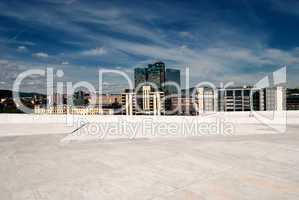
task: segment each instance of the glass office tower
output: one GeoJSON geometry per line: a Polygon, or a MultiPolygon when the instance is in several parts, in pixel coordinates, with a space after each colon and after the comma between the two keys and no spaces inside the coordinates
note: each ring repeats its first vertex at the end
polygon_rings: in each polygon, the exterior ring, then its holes
{"type": "Polygon", "coordinates": [[[134,69],[134,73],[135,89],[138,85],[143,84],[147,82],[147,68],[136,68],[134,69]]]}
{"type": "Polygon", "coordinates": [[[163,86],[162,86],[165,81],[165,64],[162,62],[157,62],[153,64],[149,64],[147,70],[147,81],[153,83],[160,91],[164,91],[164,90],[163,86]]]}
{"type": "MultiPolygon", "coordinates": [[[[166,78],[166,82],[172,82],[176,83],[180,88],[181,83],[180,80],[180,70],[174,69],[166,69],[166,73],[165,78],[166,78]]],[[[166,94],[176,94],[178,93],[178,89],[175,86],[171,85],[167,85],[166,84],[165,89],[166,94]]]]}

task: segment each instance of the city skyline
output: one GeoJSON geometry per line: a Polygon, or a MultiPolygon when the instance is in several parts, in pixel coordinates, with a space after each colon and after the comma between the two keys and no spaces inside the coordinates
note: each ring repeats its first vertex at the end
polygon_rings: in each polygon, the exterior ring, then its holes
{"type": "MultiPolygon", "coordinates": [[[[45,0],[40,1],[32,0],[24,2],[20,1],[0,2],[0,20],[3,25],[0,29],[0,42],[1,46],[0,63],[0,89],[11,89],[12,83],[20,72],[33,68],[53,67],[55,71],[61,68],[64,72],[63,80],[76,82],[83,80],[98,85],[97,69],[117,69],[125,72],[133,79],[134,69],[138,67],[145,67],[156,60],[162,60],[168,67],[181,70],[182,87],[184,87],[184,78],[186,66],[190,68],[190,87],[201,81],[211,81],[217,85],[221,82],[234,81],[236,85],[248,85],[253,84],[269,73],[285,65],[288,67],[288,87],[295,87],[299,85],[297,78],[299,70],[299,31],[295,28],[299,21],[298,3],[294,1],[267,0],[261,1],[243,1],[233,2],[221,1],[210,3],[203,1],[190,1],[186,3],[175,1],[149,2],[125,2],[121,1],[103,2],[74,0],[69,1],[45,0]]],[[[123,81],[119,77],[107,76],[105,82],[105,89],[109,92],[120,92],[124,88],[123,81]]],[[[43,91],[44,80],[36,78],[30,78],[24,82],[22,90],[27,91],[43,91]]]]}

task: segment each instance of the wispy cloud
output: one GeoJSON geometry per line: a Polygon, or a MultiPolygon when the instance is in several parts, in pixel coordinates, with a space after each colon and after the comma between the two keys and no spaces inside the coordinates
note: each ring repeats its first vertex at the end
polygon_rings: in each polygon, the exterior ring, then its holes
{"type": "Polygon", "coordinates": [[[17,51],[20,52],[27,52],[28,50],[29,49],[25,46],[18,46],[17,51]]]}
{"type": "Polygon", "coordinates": [[[107,50],[103,47],[96,47],[98,48],[83,51],[81,54],[85,56],[101,56],[107,53],[107,50]]]}
{"type": "Polygon", "coordinates": [[[33,57],[40,58],[47,58],[50,56],[46,53],[42,52],[40,52],[32,54],[33,57]]]}
{"type": "Polygon", "coordinates": [[[60,64],[65,65],[69,65],[69,62],[68,61],[64,61],[60,64]]]}

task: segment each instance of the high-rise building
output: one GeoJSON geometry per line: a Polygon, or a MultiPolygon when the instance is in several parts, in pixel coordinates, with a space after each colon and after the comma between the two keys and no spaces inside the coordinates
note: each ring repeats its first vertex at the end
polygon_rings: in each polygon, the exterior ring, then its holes
{"type": "Polygon", "coordinates": [[[165,100],[165,108],[168,113],[169,110],[171,114],[172,112],[172,100],[169,95],[172,95],[179,94],[181,90],[180,85],[181,85],[180,78],[180,70],[167,68],[169,69],[166,69],[165,78],[166,83],[164,89],[166,90],[164,90],[167,97],[165,100]]]}
{"type": "MultiPolygon", "coordinates": [[[[137,94],[137,98],[136,100],[139,107],[143,107],[143,101],[144,103],[142,96],[143,95],[142,90],[142,86],[147,84],[152,86],[156,92],[157,91],[164,92],[165,95],[179,94],[180,88],[180,70],[174,69],[165,69],[165,65],[164,63],[159,61],[160,62],[156,62],[153,64],[149,64],[147,68],[135,68],[134,72],[135,84],[135,89],[137,94]],[[164,85],[165,82],[170,82],[174,83],[179,86],[179,88],[173,85],[169,84],[164,85]],[[138,86],[138,90],[137,92],[137,88],[138,86]]],[[[170,111],[171,107],[171,100],[172,99],[169,98],[165,99],[165,109],[170,111]]]]}
{"type": "Polygon", "coordinates": [[[165,81],[165,65],[164,63],[159,61],[160,62],[156,62],[153,64],[149,64],[147,70],[147,81],[153,84],[157,87],[158,90],[163,91],[164,91],[163,85],[165,81]]]}
{"type": "Polygon", "coordinates": [[[135,68],[134,70],[134,74],[135,88],[147,82],[147,68],[135,68]]]}
{"type": "MultiPolygon", "coordinates": [[[[171,69],[170,68],[166,69],[166,71],[165,78],[166,82],[173,82],[179,86],[179,88],[181,84],[180,79],[180,70],[175,69],[171,69]]],[[[166,84],[165,88],[165,92],[167,95],[170,94],[177,94],[179,92],[180,88],[178,90],[174,85],[170,85],[166,84]]]]}
{"type": "Polygon", "coordinates": [[[149,81],[150,85],[154,86],[156,90],[165,92],[167,94],[174,94],[178,93],[178,89],[174,86],[167,86],[165,87],[163,86],[165,82],[173,82],[180,86],[180,70],[174,69],[165,69],[165,65],[163,62],[159,61],[153,64],[149,64],[147,68],[135,68],[134,70],[135,88],[139,86],[139,91],[135,91],[138,93],[141,92],[141,87],[142,85],[147,83],[149,81]]]}

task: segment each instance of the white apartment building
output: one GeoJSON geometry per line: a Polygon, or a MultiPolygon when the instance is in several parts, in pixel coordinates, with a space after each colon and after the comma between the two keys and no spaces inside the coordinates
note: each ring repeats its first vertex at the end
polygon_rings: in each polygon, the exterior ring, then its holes
{"type": "Polygon", "coordinates": [[[150,109],[154,116],[155,115],[160,115],[165,113],[164,102],[164,92],[151,92],[150,97],[150,109]]]}
{"type": "Polygon", "coordinates": [[[34,114],[44,114],[57,115],[64,114],[83,115],[112,115],[114,114],[114,110],[112,109],[104,109],[97,107],[87,107],[77,106],[79,107],[73,106],[50,106],[47,108],[43,108],[39,106],[35,106],[34,109],[34,114]]]}
{"type": "Polygon", "coordinates": [[[251,88],[247,87],[241,87],[237,88],[232,88],[218,89],[218,105],[219,111],[250,111],[253,102],[251,98],[251,88]]]}
{"type": "Polygon", "coordinates": [[[195,99],[195,104],[197,113],[210,112],[216,112],[217,110],[217,102],[218,96],[217,98],[218,93],[211,88],[201,87],[200,88],[196,88],[195,99]]]}
{"type": "Polygon", "coordinates": [[[136,113],[136,93],[134,91],[130,90],[125,90],[125,92],[121,94],[121,102],[123,110],[122,114],[123,113],[125,115],[135,115],[136,113]]]}
{"type": "Polygon", "coordinates": [[[152,91],[152,87],[148,85],[146,85],[142,87],[142,110],[138,110],[138,111],[140,114],[153,115],[160,115],[165,113],[164,96],[164,92],[156,91],[152,91]]]}
{"type": "Polygon", "coordinates": [[[139,103],[137,105],[137,95],[134,91],[130,90],[125,90],[125,91],[122,95],[122,99],[121,99],[123,110],[122,114],[127,115],[158,115],[165,114],[164,96],[164,92],[157,91],[152,91],[152,90],[151,86],[147,85],[143,86],[140,95],[139,103]]]}
{"type": "Polygon", "coordinates": [[[142,89],[142,108],[144,112],[150,111],[150,102],[151,90],[151,86],[143,86],[142,89]]]}

